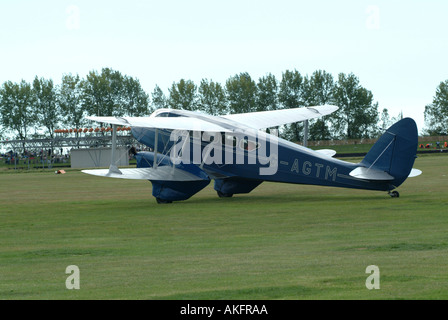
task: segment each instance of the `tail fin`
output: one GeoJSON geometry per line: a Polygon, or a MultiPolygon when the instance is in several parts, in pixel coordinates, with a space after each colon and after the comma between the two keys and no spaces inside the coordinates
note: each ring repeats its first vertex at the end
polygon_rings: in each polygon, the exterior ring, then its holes
{"type": "Polygon", "coordinates": [[[365,171],[371,170],[373,175],[378,174],[378,180],[390,180],[391,189],[397,187],[402,184],[411,173],[415,161],[418,143],[418,132],[416,124],[414,120],[409,118],[404,118],[393,125],[381,136],[362,161],[361,164],[366,168],[365,171]],[[387,179],[381,178],[380,172],[386,176],[390,177],[387,179]]]}

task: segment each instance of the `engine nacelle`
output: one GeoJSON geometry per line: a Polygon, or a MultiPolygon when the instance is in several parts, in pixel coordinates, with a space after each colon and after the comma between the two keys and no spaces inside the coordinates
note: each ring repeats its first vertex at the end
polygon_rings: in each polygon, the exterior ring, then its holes
{"type": "Polygon", "coordinates": [[[225,179],[215,179],[214,189],[215,189],[220,197],[230,197],[234,194],[241,194],[250,192],[263,182],[260,180],[254,180],[239,178],[227,178],[225,179]]]}
{"type": "MultiPolygon", "coordinates": [[[[191,173],[202,180],[188,181],[178,181],[150,180],[153,185],[152,194],[156,198],[158,203],[169,203],[173,201],[177,201],[186,200],[207,186],[210,182],[209,176],[201,169],[197,166],[192,164],[182,164],[175,165],[175,168],[181,170],[191,173]]],[[[140,152],[135,155],[137,162],[137,168],[153,167],[154,156],[154,152],[140,152]]],[[[172,166],[171,160],[167,156],[160,155],[162,158],[157,160],[159,166],[172,166]]]]}
{"type": "Polygon", "coordinates": [[[151,181],[153,187],[152,194],[156,198],[159,203],[169,203],[173,201],[178,201],[185,200],[189,198],[207,186],[210,182],[210,180],[201,180],[197,181],[151,181]]]}

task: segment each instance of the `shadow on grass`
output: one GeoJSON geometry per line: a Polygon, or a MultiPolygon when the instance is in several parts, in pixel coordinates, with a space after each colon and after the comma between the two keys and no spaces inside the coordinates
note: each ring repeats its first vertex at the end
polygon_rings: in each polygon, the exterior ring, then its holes
{"type": "Polygon", "coordinates": [[[224,204],[244,204],[253,203],[259,205],[265,203],[269,204],[280,203],[302,203],[306,202],[311,203],[346,203],[352,201],[356,201],[389,200],[389,196],[381,194],[359,195],[354,196],[349,194],[343,196],[333,195],[327,195],[323,193],[317,195],[305,194],[307,195],[295,194],[286,194],[282,195],[277,194],[269,195],[236,195],[231,198],[220,198],[216,197],[202,198],[191,198],[186,201],[173,202],[173,204],[180,204],[182,203],[194,205],[201,204],[213,204],[217,206],[224,204]]]}

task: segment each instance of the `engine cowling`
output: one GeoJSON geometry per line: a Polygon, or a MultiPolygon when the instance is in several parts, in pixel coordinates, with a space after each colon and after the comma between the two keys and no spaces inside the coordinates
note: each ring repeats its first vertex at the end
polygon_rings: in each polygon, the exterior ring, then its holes
{"type": "MultiPolygon", "coordinates": [[[[175,165],[176,168],[190,173],[200,178],[200,180],[190,181],[174,181],[154,180],[150,180],[152,184],[152,195],[156,198],[158,203],[169,203],[173,201],[177,201],[186,200],[207,186],[210,182],[209,176],[201,169],[197,166],[192,164],[182,164],[175,165]]],[[[153,166],[154,156],[154,152],[140,152],[135,155],[137,162],[137,168],[151,167],[153,166]]],[[[168,157],[164,157],[159,160],[158,166],[165,166],[172,165],[168,157]]]]}
{"type": "Polygon", "coordinates": [[[239,178],[226,178],[224,179],[215,179],[214,189],[215,189],[220,197],[230,197],[234,194],[242,194],[250,192],[263,182],[260,180],[254,180],[239,178]]]}

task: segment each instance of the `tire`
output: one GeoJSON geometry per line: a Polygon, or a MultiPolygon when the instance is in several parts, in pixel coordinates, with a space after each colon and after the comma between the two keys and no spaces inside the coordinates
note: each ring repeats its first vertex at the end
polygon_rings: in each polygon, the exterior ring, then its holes
{"type": "Polygon", "coordinates": [[[221,191],[217,191],[218,196],[221,198],[229,198],[233,196],[233,194],[222,193],[221,191]]]}
{"type": "Polygon", "coordinates": [[[156,198],[157,203],[160,204],[168,204],[173,202],[169,200],[165,200],[160,198],[156,198]]]}

